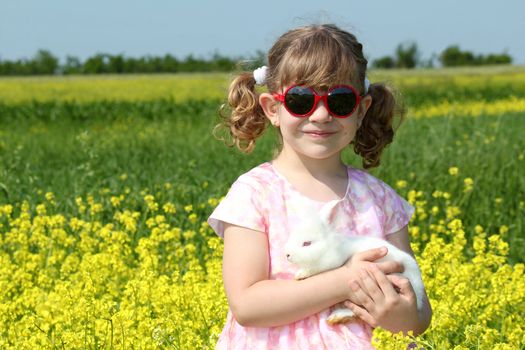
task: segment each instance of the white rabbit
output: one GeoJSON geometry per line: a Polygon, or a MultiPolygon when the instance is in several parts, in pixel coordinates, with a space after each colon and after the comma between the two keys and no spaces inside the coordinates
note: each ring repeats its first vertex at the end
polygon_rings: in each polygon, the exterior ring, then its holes
{"type": "MultiPolygon", "coordinates": [[[[405,272],[399,274],[409,279],[416,295],[418,312],[422,310],[424,294],[424,288],[419,267],[413,257],[385,240],[379,238],[363,236],[347,236],[335,231],[333,223],[336,213],[335,206],[329,202],[318,214],[306,211],[307,217],[297,228],[293,229],[285,246],[286,257],[292,263],[300,267],[295,276],[296,279],[303,279],[321,272],[342,266],[345,262],[355,254],[363,251],[381,247],[387,247],[388,251],[387,255],[380,259],[376,262],[389,261],[396,261],[402,263],[405,272]]],[[[356,315],[341,302],[330,315],[326,321],[330,324],[342,323],[349,321],[356,315]]]]}

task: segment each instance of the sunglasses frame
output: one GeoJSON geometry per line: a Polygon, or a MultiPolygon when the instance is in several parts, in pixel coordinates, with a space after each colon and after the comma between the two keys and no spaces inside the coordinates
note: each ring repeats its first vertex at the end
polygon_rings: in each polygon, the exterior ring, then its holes
{"type": "Polygon", "coordinates": [[[292,115],[296,117],[306,117],[310,116],[314,112],[317,107],[319,101],[322,100],[328,112],[333,116],[337,118],[346,118],[353,114],[357,108],[361,101],[364,96],[359,94],[357,90],[352,86],[343,84],[337,85],[330,87],[326,94],[319,95],[312,87],[296,84],[295,84],[288,87],[283,94],[275,93],[271,94],[279,101],[282,102],[286,110],[292,115]],[[351,112],[345,115],[337,115],[329,108],[327,99],[330,93],[336,89],[342,87],[349,88],[353,92],[356,97],[356,103],[351,112]],[[303,114],[298,114],[290,110],[285,102],[285,98],[288,92],[295,87],[300,87],[305,88],[311,91],[314,96],[314,103],[311,109],[307,113],[303,114]]]}

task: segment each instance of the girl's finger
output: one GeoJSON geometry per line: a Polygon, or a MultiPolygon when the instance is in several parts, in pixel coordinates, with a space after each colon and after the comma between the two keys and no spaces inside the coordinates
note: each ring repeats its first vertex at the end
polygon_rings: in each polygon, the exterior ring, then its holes
{"type": "Polygon", "coordinates": [[[379,287],[384,295],[385,298],[393,298],[397,297],[397,293],[392,284],[385,274],[376,266],[373,263],[369,268],[369,273],[374,277],[377,282],[379,287]]]}
{"type": "Polygon", "coordinates": [[[367,261],[372,262],[383,257],[388,253],[388,249],[385,247],[380,247],[382,248],[377,248],[368,250],[355,254],[354,259],[360,261],[367,261]]]}
{"type": "Polygon", "coordinates": [[[374,263],[384,274],[401,273],[404,271],[404,265],[396,261],[385,261],[383,262],[378,262],[374,263]]]}
{"type": "Polygon", "coordinates": [[[367,323],[372,327],[374,328],[378,326],[377,322],[373,316],[365,309],[355,304],[350,301],[346,301],[345,300],[344,305],[352,311],[353,311],[355,315],[359,317],[362,320],[367,323]]]}
{"type": "Polygon", "coordinates": [[[367,293],[363,288],[360,281],[359,282],[354,280],[355,281],[350,281],[350,287],[353,293],[352,303],[353,302],[360,305],[368,309],[371,308],[373,304],[373,300],[371,299],[367,293]]]}
{"type": "Polygon", "coordinates": [[[402,276],[396,275],[392,274],[394,275],[387,275],[386,277],[392,282],[393,286],[397,289],[399,294],[407,296],[415,296],[415,293],[411,284],[409,280],[406,278],[402,276]]]}
{"type": "Polygon", "coordinates": [[[374,276],[369,273],[366,269],[361,269],[360,274],[362,284],[367,293],[371,298],[375,304],[381,304],[384,299],[384,294],[378,284],[374,276]]]}

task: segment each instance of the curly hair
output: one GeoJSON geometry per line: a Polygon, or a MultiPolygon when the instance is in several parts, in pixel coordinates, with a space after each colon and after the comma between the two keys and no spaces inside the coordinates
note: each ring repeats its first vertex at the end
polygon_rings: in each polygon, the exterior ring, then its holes
{"type": "MultiPolygon", "coordinates": [[[[285,33],[277,40],[268,53],[268,69],[265,83],[269,91],[276,91],[290,83],[306,85],[321,89],[326,89],[333,85],[351,82],[363,95],[366,72],[368,63],[363,54],[362,45],[353,34],[343,30],[332,24],[311,25],[294,29],[285,33]]],[[[241,72],[230,84],[228,96],[228,105],[231,111],[226,113],[227,106],[223,105],[219,111],[223,122],[215,127],[227,127],[234,144],[242,151],[248,153],[254,149],[256,139],[264,133],[269,123],[258,101],[258,97],[252,72],[241,72]]],[[[392,142],[394,133],[393,120],[396,115],[402,118],[404,113],[398,104],[392,91],[383,84],[373,83],[367,92],[372,98],[372,102],[352,143],[355,153],[361,156],[364,169],[379,166],[382,152],[386,146],[392,142]]]]}

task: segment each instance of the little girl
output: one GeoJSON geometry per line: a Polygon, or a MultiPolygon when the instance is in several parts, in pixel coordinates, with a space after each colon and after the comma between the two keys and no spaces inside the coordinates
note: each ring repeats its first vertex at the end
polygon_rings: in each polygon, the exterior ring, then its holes
{"type": "Polygon", "coordinates": [[[230,307],[225,326],[217,345],[217,349],[371,349],[372,328],[379,326],[395,332],[412,330],[416,334],[422,333],[430,324],[431,312],[427,297],[422,311],[418,313],[414,292],[408,280],[392,273],[402,271],[402,265],[394,262],[374,262],[387,253],[386,249],[368,250],[354,256],[342,267],[301,280],[293,279],[298,268],[287,261],[284,247],[290,233],[304,218],[304,204],[319,209],[326,205],[335,204],[342,234],[380,237],[411,254],[407,226],[414,208],[386,184],[364,171],[345,165],[340,158],[342,153],[349,145],[362,157],[364,168],[379,166],[381,152],[393,139],[392,121],[396,105],[393,95],[384,85],[369,83],[366,77],[367,60],[363,57],[362,46],[353,35],[333,25],[312,25],[292,30],[281,36],[269,51],[268,65],[253,72],[240,74],[231,84],[229,92],[230,115],[225,118],[225,123],[238,148],[247,153],[253,149],[256,140],[270,124],[278,130],[280,140],[279,151],[275,158],[256,167],[238,177],[225,197],[208,219],[208,223],[224,241],[223,273],[224,287],[230,307]],[[326,322],[330,307],[343,301],[358,317],[349,322],[331,325],[326,322]],[[255,84],[266,86],[268,91],[260,94],[255,91],[255,84]]]}

